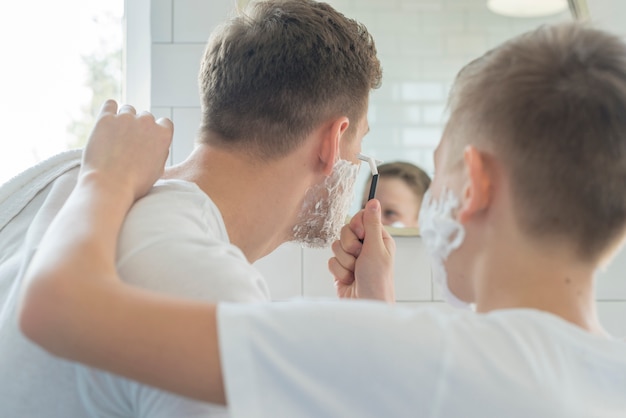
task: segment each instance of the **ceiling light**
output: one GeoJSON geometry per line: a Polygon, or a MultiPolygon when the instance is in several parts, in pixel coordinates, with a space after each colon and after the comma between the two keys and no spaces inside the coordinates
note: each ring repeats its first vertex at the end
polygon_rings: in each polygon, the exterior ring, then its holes
{"type": "Polygon", "coordinates": [[[567,0],[488,0],[487,5],[488,9],[495,13],[510,17],[536,17],[554,14],[565,11],[568,7],[568,3],[567,0]]]}

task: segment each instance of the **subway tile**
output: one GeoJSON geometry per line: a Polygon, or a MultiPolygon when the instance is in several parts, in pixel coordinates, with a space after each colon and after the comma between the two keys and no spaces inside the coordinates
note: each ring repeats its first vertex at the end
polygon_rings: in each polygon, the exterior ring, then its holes
{"type": "Polygon", "coordinates": [[[487,49],[492,49],[501,45],[505,42],[512,38],[513,36],[510,31],[493,31],[487,34],[487,49]]]}
{"type": "Polygon", "coordinates": [[[444,10],[449,11],[474,11],[487,10],[486,4],[486,0],[438,0],[442,2],[444,6],[444,10]]]}
{"type": "Polygon", "coordinates": [[[422,81],[421,70],[421,63],[426,58],[415,55],[410,55],[394,54],[396,55],[381,57],[381,63],[383,70],[383,87],[385,87],[388,83],[396,81],[413,82],[418,82],[422,81]]]}
{"type": "Polygon", "coordinates": [[[174,9],[173,24],[173,36],[174,42],[206,42],[213,30],[235,12],[236,3],[231,0],[173,0],[174,9]]]}
{"type": "MultiPolygon", "coordinates": [[[[374,103],[373,104],[371,99],[368,108],[367,117],[369,125],[376,124],[378,120],[378,105],[374,103]]],[[[370,134],[369,138],[373,137],[370,134]]]]}
{"type": "Polygon", "coordinates": [[[421,111],[420,106],[416,105],[392,104],[385,106],[378,106],[376,123],[395,124],[416,124],[420,122],[421,118],[421,111]]]}
{"type": "Polygon", "coordinates": [[[151,24],[151,41],[157,43],[167,43],[172,42],[172,21],[173,17],[172,12],[172,0],[151,0],[151,18],[150,16],[151,24]]]}
{"type": "Polygon", "coordinates": [[[422,110],[420,106],[416,105],[404,105],[401,110],[403,117],[402,123],[418,123],[422,121],[422,110]]]}
{"type": "Polygon", "coordinates": [[[377,12],[371,11],[372,10],[352,6],[344,9],[340,8],[336,9],[348,16],[352,19],[366,26],[368,30],[374,37],[376,40],[376,33],[383,34],[379,32],[381,32],[384,28],[377,30],[376,23],[376,18],[377,12]]]}
{"type": "Polygon", "coordinates": [[[397,33],[385,33],[381,35],[372,35],[376,46],[377,52],[377,56],[383,66],[391,57],[396,57],[400,54],[400,50],[397,33]]]}
{"type": "Polygon", "coordinates": [[[434,57],[440,57],[445,56],[444,37],[439,35],[425,34],[420,35],[399,37],[398,41],[400,52],[403,56],[434,57]]]}
{"type": "Polygon", "coordinates": [[[470,32],[485,32],[489,33],[495,31],[502,31],[506,32],[511,30],[513,23],[516,19],[495,14],[491,12],[485,7],[482,9],[467,12],[467,27],[470,32]]]}
{"type": "Polygon", "coordinates": [[[390,155],[397,155],[397,151],[401,148],[399,144],[399,129],[394,127],[383,128],[382,124],[377,124],[375,128],[372,129],[366,138],[367,151],[364,151],[366,154],[383,161],[390,155]],[[374,143],[376,147],[371,146],[374,143]]]}
{"type": "Polygon", "coordinates": [[[438,105],[425,105],[421,106],[421,121],[426,124],[443,124],[446,118],[446,106],[442,104],[438,105]]]}
{"type": "Polygon", "coordinates": [[[396,85],[400,83],[391,79],[387,79],[385,75],[385,70],[383,67],[383,82],[380,88],[375,90],[370,93],[370,106],[375,105],[379,103],[382,105],[398,100],[396,93],[396,85]]]}
{"type": "Polygon", "coordinates": [[[460,69],[470,61],[466,58],[446,56],[438,59],[424,59],[421,63],[421,73],[424,80],[443,81],[453,81],[460,69]]]}
{"type": "Polygon", "coordinates": [[[426,11],[421,14],[422,29],[424,33],[440,34],[452,32],[463,32],[466,28],[466,13],[463,11],[426,11]]]}
{"type": "Polygon", "coordinates": [[[407,36],[414,41],[414,36],[419,34],[421,31],[420,15],[415,13],[407,13],[403,11],[395,9],[389,9],[388,11],[384,11],[377,14],[375,26],[377,30],[382,29],[394,28],[393,34],[397,37],[402,37],[407,36]]]}
{"type": "Polygon", "coordinates": [[[626,301],[626,246],[623,246],[619,252],[614,257],[607,267],[599,271],[596,276],[596,298],[599,300],[615,300],[626,301]]]}
{"type": "Polygon", "coordinates": [[[332,7],[341,12],[345,10],[350,10],[354,8],[355,7],[354,0],[329,0],[325,2],[329,4],[332,6],[332,7]]]}
{"type": "Polygon", "coordinates": [[[608,333],[615,337],[626,341],[626,321],[623,319],[626,318],[626,301],[620,302],[608,302],[598,302],[598,314],[601,323],[608,333]]]}
{"type": "Polygon", "coordinates": [[[438,12],[442,11],[444,8],[444,3],[440,0],[400,0],[398,6],[399,9],[404,12],[421,12],[425,11],[438,12]]]}
{"type": "Polygon", "coordinates": [[[430,257],[425,248],[420,237],[399,237],[394,237],[396,244],[396,254],[394,274],[396,295],[396,300],[411,301],[427,301],[431,300],[432,289],[431,284],[430,257]]]}
{"type": "Polygon", "coordinates": [[[368,155],[372,155],[373,157],[386,163],[396,161],[400,159],[405,159],[406,150],[405,150],[398,146],[380,146],[376,148],[368,148],[368,155]]]}
{"type": "Polygon", "coordinates": [[[446,53],[451,56],[458,55],[464,55],[471,54],[471,51],[475,51],[477,55],[480,54],[487,50],[487,36],[479,34],[477,35],[464,33],[466,34],[452,34],[445,37],[445,43],[446,53]]]}
{"type": "Polygon", "coordinates": [[[152,44],[152,106],[158,107],[169,106],[177,107],[199,106],[198,82],[197,81],[200,61],[204,51],[204,44],[152,44]]]}
{"type": "Polygon", "coordinates": [[[190,108],[173,108],[172,115],[172,120],[175,126],[173,139],[171,156],[173,164],[177,164],[185,160],[194,149],[201,118],[201,111],[199,107],[194,107],[190,108]]]}
{"type": "Polygon", "coordinates": [[[273,300],[285,300],[300,297],[302,296],[302,247],[294,243],[285,243],[268,255],[256,261],[254,265],[261,273],[267,282],[273,300]]]}
{"type": "Polygon", "coordinates": [[[303,286],[303,296],[315,298],[336,298],[336,291],[334,285],[334,279],[328,268],[328,261],[333,255],[331,248],[316,249],[304,247],[302,256],[303,286]]]}
{"type": "Polygon", "coordinates": [[[441,285],[435,280],[431,277],[432,289],[432,300],[434,301],[438,301],[445,302],[444,298],[443,297],[443,291],[441,285]]]}
{"type": "Polygon", "coordinates": [[[435,148],[441,139],[442,132],[442,128],[438,127],[424,127],[420,128],[405,128],[402,132],[402,144],[409,147],[435,148]]]}
{"type": "Polygon", "coordinates": [[[157,119],[164,117],[167,118],[172,119],[172,108],[170,107],[153,107],[149,110],[154,116],[157,119]]]}
{"type": "Polygon", "coordinates": [[[378,123],[376,127],[370,132],[372,139],[373,137],[378,145],[384,145],[385,148],[398,150],[402,147],[401,140],[401,128],[399,128],[400,124],[391,122],[386,124],[378,123]]]}
{"type": "Polygon", "coordinates": [[[432,179],[434,170],[433,155],[434,151],[432,147],[416,148],[410,148],[404,147],[402,154],[402,160],[408,161],[422,168],[432,179]]]}
{"type": "MultiPolygon", "coordinates": [[[[154,116],[157,119],[164,117],[172,120],[172,108],[168,107],[153,107],[149,110],[154,116]]],[[[170,166],[174,164],[173,157],[173,148],[174,142],[173,140],[170,146],[170,150],[168,158],[165,166],[170,166]]]]}
{"type": "Polygon", "coordinates": [[[521,33],[537,28],[547,23],[553,23],[569,21],[573,20],[570,13],[568,11],[551,16],[536,18],[512,19],[512,30],[516,32],[521,33]]]}
{"type": "Polygon", "coordinates": [[[399,3],[403,0],[387,0],[383,1],[377,0],[358,0],[349,5],[342,9],[342,12],[349,16],[351,11],[355,9],[359,9],[372,12],[383,12],[389,10],[393,10],[397,8],[399,3]]]}
{"type": "Polygon", "coordinates": [[[445,100],[445,92],[442,83],[432,82],[408,82],[406,83],[397,83],[393,86],[397,89],[398,97],[400,100],[409,102],[413,101],[417,102],[422,101],[441,101],[445,100]]]}

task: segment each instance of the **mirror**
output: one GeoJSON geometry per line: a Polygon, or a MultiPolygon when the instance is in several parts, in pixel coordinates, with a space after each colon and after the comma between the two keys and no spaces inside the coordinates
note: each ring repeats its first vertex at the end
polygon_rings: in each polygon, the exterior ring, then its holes
{"type": "MultiPolygon", "coordinates": [[[[383,69],[383,85],[371,95],[368,116],[371,132],[365,137],[362,147],[363,152],[385,163],[400,161],[412,163],[432,177],[433,173],[432,154],[441,136],[446,119],[445,109],[448,92],[457,73],[465,64],[508,39],[542,24],[570,20],[573,15],[567,7],[547,16],[518,18],[496,14],[487,8],[487,0],[397,0],[393,2],[336,0],[328,0],[339,11],[364,23],[374,38],[383,69]]],[[[354,214],[361,208],[363,195],[371,175],[367,165],[363,163],[355,187],[355,198],[350,213],[354,214]]],[[[418,234],[417,228],[394,228],[389,230],[394,235],[418,234]]],[[[573,0],[573,4],[583,4],[578,0],[573,0]]],[[[379,187],[382,194],[382,182],[379,187]]]]}

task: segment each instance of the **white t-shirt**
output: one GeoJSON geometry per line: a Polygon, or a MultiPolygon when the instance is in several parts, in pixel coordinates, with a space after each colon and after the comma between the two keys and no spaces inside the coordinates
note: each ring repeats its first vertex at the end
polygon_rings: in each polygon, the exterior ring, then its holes
{"type": "MultiPolygon", "coordinates": [[[[226,409],[180,397],[110,374],[65,361],[50,355],[24,338],[16,325],[16,308],[23,270],[32,256],[45,229],[69,194],[75,182],[77,169],[73,169],[44,188],[4,227],[0,226],[0,417],[206,417],[227,416],[226,409]]],[[[244,302],[269,301],[269,291],[259,272],[249,264],[241,251],[230,243],[219,210],[195,184],[176,180],[158,181],[151,192],[131,209],[120,238],[118,252],[118,268],[124,280],[135,285],[184,297],[212,301],[222,300],[244,302]]]]}
{"type": "Polygon", "coordinates": [[[231,418],[275,418],[416,417],[581,418],[626,417],[626,342],[592,335],[552,314],[530,309],[501,310],[486,314],[467,312],[452,313],[430,308],[413,309],[372,302],[317,302],[248,305],[221,304],[218,311],[219,334],[222,366],[231,418]]]}

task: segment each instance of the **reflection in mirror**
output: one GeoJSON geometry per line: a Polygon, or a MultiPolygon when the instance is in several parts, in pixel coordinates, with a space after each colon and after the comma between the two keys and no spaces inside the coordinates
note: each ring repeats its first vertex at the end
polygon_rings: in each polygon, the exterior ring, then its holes
{"type": "MultiPolygon", "coordinates": [[[[419,211],[424,194],[430,185],[431,180],[428,174],[419,167],[409,162],[401,161],[396,161],[383,164],[378,166],[379,179],[375,197],[380,201],[383,225],[393,227],[397,229],[408,228],[417,228],[419,211]]],[[[369,179],[364,188],[361,206],[363,208],[368,199],[371,179],[369,179]]]]}
{"type": "MultiPolygon", "coordinates": [[[[365,137],[362,147],[363,152],[385,162],[404,161],[412,163],[423,169],[429,176],[433,176],[433,152],[440,139],[446,119],[445,109],[448,92],[457,73],[465,64],[505,41],[521,33],[535,28],[541,24],[572,20],[572,14],[568,10],[541,17],[522,18],[499,15],[487,9],[487,0],[395,0],[391,3],[378,0],[325,0],[343,13],[364,23],[374,38],[384,72],[382,86],[371,94],[368,114],[370,133],[365,137]]],[[[356,186],[356,197],[351,208],[352,215],[361,208],[363,191],[368,185],[369,171],[362,166],[356,186]]]]}

